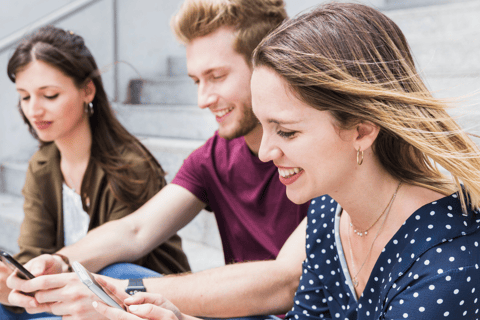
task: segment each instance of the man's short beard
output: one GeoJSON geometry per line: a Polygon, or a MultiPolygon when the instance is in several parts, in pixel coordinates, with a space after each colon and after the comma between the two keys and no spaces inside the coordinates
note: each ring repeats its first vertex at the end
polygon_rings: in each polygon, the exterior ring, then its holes
{"type": "Polygon", "coordinates": [[[230,140],[247,135],[249,133],[257,126],[259,122],[252,110],[251,106],[245,106],[243,112],[243,116],[240,120],[236,127],[235,131],[228,135],[223,135],[219,130],[219,135],[226,140],[230,140]]]}

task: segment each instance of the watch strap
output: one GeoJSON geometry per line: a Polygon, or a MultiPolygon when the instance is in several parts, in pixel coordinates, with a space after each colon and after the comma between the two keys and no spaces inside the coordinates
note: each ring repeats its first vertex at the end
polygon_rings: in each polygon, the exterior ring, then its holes
{"type": "Polygon", "coordinates": [[[127,287],[125,290],[126,293],[130,295],[133,295],[138,292],[146,292],[146,289],[143,283],[143,279],[137,279],[129,279],[129,282],[127,287]]]}

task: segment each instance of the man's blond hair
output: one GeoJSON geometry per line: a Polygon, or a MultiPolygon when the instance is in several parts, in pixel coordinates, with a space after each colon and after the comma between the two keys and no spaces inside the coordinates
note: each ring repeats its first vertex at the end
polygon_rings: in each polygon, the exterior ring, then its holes
{"type": "Polygon", "coordinates": [[[236,32],[236,37],[234,45],[235,51],[244,56],[249,65],[253,50],[267,34],[287,18],[283,0],[186,0],[181,7],[178,13],[172,17],[171,24],[172,29],[178,40],[184,44],[187,44],[196,38],[205,36],[223,27],[232,27],[236,32]]]}

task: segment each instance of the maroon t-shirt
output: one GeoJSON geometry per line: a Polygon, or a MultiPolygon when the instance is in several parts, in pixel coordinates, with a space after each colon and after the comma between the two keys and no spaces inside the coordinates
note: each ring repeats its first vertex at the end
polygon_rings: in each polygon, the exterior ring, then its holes
{"type": "Polygon", "coordinates": [[[287,239],[306,215],[309,203],[299,206],[290,201],[286,195],[286,187],[280,182],[277,169],[271,161],[266,163],[261,162],[259,158],[251,153],[243,137],[230,140],[222,139],[217,132],[203,146],[196,150],[188,157],[172,182],[187,189],[207,205],[215,214],[222,241],[226,263],[256,260],[274,259],[287,239]]]}

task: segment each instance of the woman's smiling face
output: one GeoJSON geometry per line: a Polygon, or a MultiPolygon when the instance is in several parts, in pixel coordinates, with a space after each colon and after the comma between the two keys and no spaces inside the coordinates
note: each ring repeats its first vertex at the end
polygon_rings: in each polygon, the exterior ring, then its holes
{"type": "Polygon", "coordinates": [[[348,181],[348,177],[356,168],[356,152],[353,144],[355,137],[355,129],[340,131],[334,124],[334,117],[327,111],[320,111],[299,100],[288,86],[287,82],[268,67],[258,67],[254,70],[251,83],[253,110],[263,127],[263,135],[258,157],[263,161],[273,161],[278,168],[281,182],[287,186],[287,195],[290,200],[298,204],[304,203],[318,196],[325,194],[332,194],[348,181]]]}

